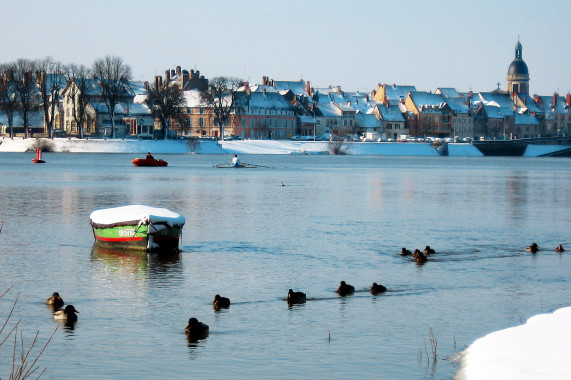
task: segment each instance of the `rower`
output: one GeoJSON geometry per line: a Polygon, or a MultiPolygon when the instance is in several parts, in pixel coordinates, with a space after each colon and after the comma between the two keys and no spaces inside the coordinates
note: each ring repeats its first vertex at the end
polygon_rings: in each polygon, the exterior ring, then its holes
{"type": "Polygon", "coordinates": [[[238,155],[234,155],[234,156],[231,162],[232,166],[237,167],[241,165],[240,162],[240,161],[237,156],[238,155]]]}

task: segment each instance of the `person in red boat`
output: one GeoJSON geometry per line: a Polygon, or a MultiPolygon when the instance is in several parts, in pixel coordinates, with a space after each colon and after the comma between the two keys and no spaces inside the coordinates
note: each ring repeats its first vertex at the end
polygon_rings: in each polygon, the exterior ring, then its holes
{"type": "Polygon", "coordinates": [[[152,153],[148,152],[146,158],[147,159],[154,159],[154,157],[150,154],[152,153]]]}

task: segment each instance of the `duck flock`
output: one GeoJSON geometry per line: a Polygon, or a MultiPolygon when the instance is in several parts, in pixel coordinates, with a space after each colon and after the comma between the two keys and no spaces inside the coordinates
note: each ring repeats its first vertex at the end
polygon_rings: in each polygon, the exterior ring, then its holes
{"type": "MultiPolygon", "coordinates": [[[[78,320],[77,311],[73,305],[68,305],[63,308],[64,302],[58,292],[54,292],[51,297],[48,298],[46,302],[54,311],[54,320],[68,324],[73,324],[78,320]]],[[[185,331],[187,337],[190,342],[196,342],[207,337],[209,332],[209,326],[199,321],[195,317],[191,317],[188,321],[185,331]]],[[[413,253],[409,249],[404,248],[398,253],[402,256],[411,256],[416,263],[422,264],[428,261],[429,256],[436,253],[430,246],[426,246],[423,252],[416,248],[413,253]]],[[[306,293],[289,289],[285,299],[289,306],[305,303],[307,299],[306,293]]],[[[231,303],[230,299],[216,294],[212,303],[214,310],[228,309],[231,303]]],[[[341,297],[349,296],[355,292],[355,287],[342,280],[336,291],[341,297]]],[[[382,294],[388,290],[385,286],[374,282],[368,290],[374,295],[382,294]]],[[[540,250],[540,246],[535,242],[525,248],[526,252],[536,253],[540,250]]],[[[560,243],[553,251],[561,253],[566,251],[560,243]]]]}

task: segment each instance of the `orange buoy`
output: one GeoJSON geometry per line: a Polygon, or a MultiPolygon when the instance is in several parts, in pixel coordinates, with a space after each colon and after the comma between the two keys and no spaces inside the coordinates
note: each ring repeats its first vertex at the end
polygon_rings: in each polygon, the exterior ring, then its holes
{"type": "Polygon", "coordinates": [[[45,161],[41,159],[41,149],[36,149],[36,158],[32,160],[35,163],[45,163],[45,161]]]}

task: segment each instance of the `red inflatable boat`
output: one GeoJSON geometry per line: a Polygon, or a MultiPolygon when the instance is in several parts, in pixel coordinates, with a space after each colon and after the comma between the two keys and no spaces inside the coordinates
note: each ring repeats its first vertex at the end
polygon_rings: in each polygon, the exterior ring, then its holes
{"type": "Polygon", "coordinates": [[[167,162],[161,159],[156,160],[158,159],[151,158],[147,159],[147,158],[143,159],[141,158],[137,158],[132,160],[132,163],[136,166],[140,167],[147,166],[167,166],[168,164],[167,162]]]}

